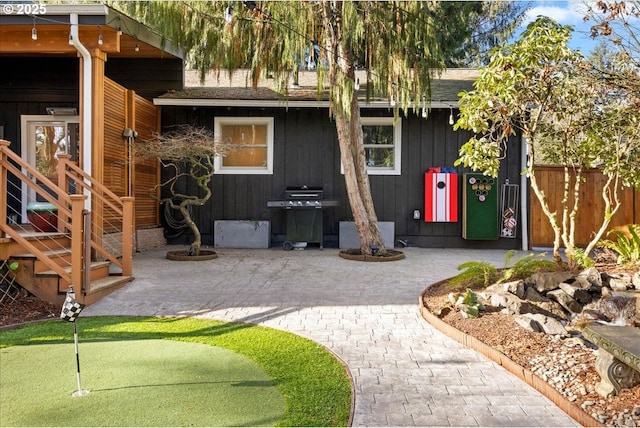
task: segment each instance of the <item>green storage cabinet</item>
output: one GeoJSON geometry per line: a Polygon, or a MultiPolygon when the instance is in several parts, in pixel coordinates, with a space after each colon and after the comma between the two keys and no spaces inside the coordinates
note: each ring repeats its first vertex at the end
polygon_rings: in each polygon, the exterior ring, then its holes
{"type": "Polygon", "coordinates": [[[497,240],[499,236],[498,223],[498,191],[497,180],[491,177],[480,174],[467,173],[463,175],[463,224],[462,233],[464,239],[473,240],[497,240]]]}

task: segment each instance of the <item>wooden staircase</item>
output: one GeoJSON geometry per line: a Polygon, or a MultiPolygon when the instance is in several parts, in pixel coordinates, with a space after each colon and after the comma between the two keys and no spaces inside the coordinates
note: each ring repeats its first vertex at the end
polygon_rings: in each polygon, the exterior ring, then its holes
{"type": "MultiPolygon", "coordinates": [[[[24,253],[24,248],[10,238],[0,238],[0,259],[6,260],[8,264],[18,262],[18,267],[12,272],[16,282],[32,294],[41,299],[52,303],[61,305],[64,300],[69,283],[39,259],[36,255],[29,253],[24,253]]],[[[112,263],[108,261],[91,261],[89,265],[90,271],[89,277],[90,281],[83,289],[83,293],[76,293],[76,299],[87,305],[91,304],[131,281],[133,277],[123,275],[119,272],[112,272],[112,263]]],[[[21,229],[26,229],[25,238],[38,248],[50,259],[70,274],[71,268],[71,250],[69,237],[62,233],[45,233],[29,232],[29,226],[22,226],[21,229]]]]}
{"type": "MultiPolygon", "coordinates": [[[[87,176],[66,158],[62,157],[59,163],[59,187],[26,164],[16,155],[8,149],[8,142],[0,141],[0,190],[0,236],[0,265],[11,266],[11,273],[18,284],[40,299],[56,304],[63,304],[68,286],[73,285],[77,301],[88,305],[93,303],[132,280],[133,228],[133,198],[117,196],[87,176]],[[8,178],[10,174],[28,186],[38,187],[33,178],[45,183],[48,190],[34,189],[40,197],[44,198],[57,208],[57,232],[43,232],[35,230],[28,224],[7,224],[7,196],[11,191],[8,178]],[[105,237],[114,233],[120,236],[118,250],[104,246],[105,237]],[[92,206],[99,208],[90,211],[83,208],[89,191],[93,197],[92,206]],[[66,191],[71,180],[74,184],[74,190],[86,194],[71,194],[66,191]],[[110,213],[105,218],[104,212],[110,213]]],[[[12,189],[16,193],[17,185],[12,189]]]]}

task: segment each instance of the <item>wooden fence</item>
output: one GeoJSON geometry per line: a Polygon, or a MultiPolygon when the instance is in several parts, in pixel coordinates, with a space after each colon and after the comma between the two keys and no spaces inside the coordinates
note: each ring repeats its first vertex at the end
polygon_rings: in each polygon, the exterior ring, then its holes
{"type": "MultiPolygon", "coordinates": [[[[599,229],[604,217],[604,203],[601,196],[601,192],[606,178],[597,170],[588,170],[583,173],[584,179],[579,195],[579,209],[577,218],[575,238],[577,246],[584,248],[599,229]]],[[[562,204],[564,173],[563,169],[559,167],[548,167],[536,166],[536,176],[540,188],[546,193],[552,211],[558,211],[558,218],[560,219],[562,204]]],[[[535,194],[531,190],[530,197],[530,241],[532,247],[553,247],[554,234],[547,217],[543,212],[535,194]]],[[[619,191],[620,198],[622,205],[612,220],[607,230],[628,225],[629,224],[640,224],[640,190],[626,188],[619,191]]],[[[572,194],[568,202],[570,207],[573,202],[572,194]]]]}

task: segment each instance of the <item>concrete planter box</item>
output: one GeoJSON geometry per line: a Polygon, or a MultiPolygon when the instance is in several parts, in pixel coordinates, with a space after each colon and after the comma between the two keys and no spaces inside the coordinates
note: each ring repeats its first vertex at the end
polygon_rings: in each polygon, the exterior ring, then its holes
{"type": "MultiPolygon", "coordinates": [[[[341,221],[339,224],[339,249],[345,249],[360,248],[360,241],[355,226],[355,222],[345,221],[341,221]]],[[[394,248],[395,238],[395,222],[389,222],[379,221],[378,223],[382,236],[385,247],[390,249],[394,248]]]]}
{"type": "Polygon", "coordinates": [[[214,221],[214,248],[269,248],[270,242],[270,221],[236,220],[221,220],[219,221],[214,221]]]}

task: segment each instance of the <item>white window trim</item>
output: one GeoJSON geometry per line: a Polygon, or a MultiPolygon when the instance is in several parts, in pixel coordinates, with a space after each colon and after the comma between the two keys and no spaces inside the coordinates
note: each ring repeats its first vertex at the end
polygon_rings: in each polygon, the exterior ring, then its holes
{"type": "Polygon", "coordinates": [[[214,164],[216,174],[258,174],[273,175],[273,157],[274,135],[274,117],[235,117],[221,116],[214,119],[214,131],[216,135],[222,135],[221,129],[222,125],[267,125],[267,163],[266,167],[228,167],[223,166],[223,160],[221,156],[216,156],[214,164]]]}
{"type": "MultiPolygon", "coordinates": [[[[401,119],[396,120],[392,117],[361,117],[361,126],[376,125],[389,125],[393,126],[394,152],[394,167],[367,167],[367,171],[369,175],[401,175],[401,159],[402,123],[401,119]]],[[[344,174],[344,169],[341,162],[341,174],[344,174]]]]}

